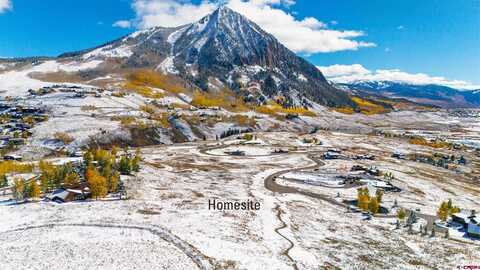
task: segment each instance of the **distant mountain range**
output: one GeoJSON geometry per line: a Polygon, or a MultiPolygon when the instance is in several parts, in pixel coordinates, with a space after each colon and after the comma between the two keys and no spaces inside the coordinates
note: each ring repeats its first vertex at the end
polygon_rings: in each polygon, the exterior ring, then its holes
{"type": "Polygon", "coordinates": [[[96,48],[77,52],[62,54],[60,58],[79,59],[83,61],[116,59],[115,63],[110,60],[109,65],[115,65],[123,69],[146,68],[178,76],[193,85],[206,91],[228,87],[240,94],[252,82],[260,85],[260,96],[265,99],[281,96],[287,105],[308,105],[312,102],[328,106],[354,106],[347,93],[332,86],[317,68],[285,47],[273,36],[245,17],[226,7],[222,7],[195,23],[175,28],[157,27],[137,32],[96,48]]]}
{"type": "Polygon", "coordinates": [[[136,70],[147,69],[177,77],[190,87],[210,91],[221,91],[226,88],[232,89],[236,94],[257,102],[281,98],[284,106],[310,106],[314,103],[334,107],[349,107],[356,108],[358,104],[351,100],[350,94],[369,95],[405,99],[416,103],[433,105],[445,108],[480,107],[480,90],[470,91],[463,91],[440,85],[417,85],[386,81],[361,81],[345,84],[333,84],[327,81],[321,72],[317,68],[282,45],[276,38],[242,15],[226,7],[222,7],[197,22],[174,28],[156,27],[139,31],[97,47],[80,51],[65,53],[56,58],[46,57],[33,57],[21,59],[0,59],[2,63],[29,62],[37,64],[47,61],[55,61],[68,67],[59,70],[77,70],[79,76],[73,78],[78,81],[90,81],[115,74],[122,76],[136,70]],[[257,90],[253,95],[251,89],[257,90]]]}
{"type": "Polygon", "coordinates": [[[394,82],[390,81],[358,81],[358,82],[338,84],[337,85],[342,88],[359,94],[364,93],[379,95],[391,98],[404,98],[414,102],[433,105],[445,108],[463,108],[480,107],[480,90],[460,90],[445,86],[432,84],[426,85],[418,85],[394,82]]]}

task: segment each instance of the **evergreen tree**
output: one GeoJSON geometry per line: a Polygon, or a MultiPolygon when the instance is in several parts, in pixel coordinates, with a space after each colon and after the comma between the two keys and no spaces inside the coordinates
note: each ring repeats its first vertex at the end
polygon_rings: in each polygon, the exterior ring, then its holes
{"type": "Polygon", "coordinates": [[[131,170],[135,172],[139,172],[140,170],[140,168],[141,154],[139,149],[138,148],[134,157],[131,162],[131,170]]]}
{"type": "Polygon", "coordinates": [[[109,180],[112,175],[112,163],[111,159],[107,159],[102,169],[102,176],[109,180]]]}
{"type": "Polygon", "coordinates": [[[8,180],[6,175],[4,173],[1,177],[0,175],[0,186],[1,188],[9,186],[8,185],[8,180]]]}
{"type": "Polygon", "coordinates": [[[119,166],[119,170],[122,175],[130,175],[131,171],[131,166],[129,158],[125,155],[121,155],[123,156],[120,158],[119,166]]]}
{"type": "Polygon", "coordinates": [[[48,176],[44,173],[42,173],[40,177],[40,185],[41,189],[44,194],[48,192],[50,192],[51,188],[50,187],[50,182],[48,176]]]}
{"type": "Polygon", "coordinates": [[[91,164],[93,160],[93,156],[90,149],[89,149],[84,153],[83,158],[84,162],[84,166],[87,168],[90,167],[91,164]]]}

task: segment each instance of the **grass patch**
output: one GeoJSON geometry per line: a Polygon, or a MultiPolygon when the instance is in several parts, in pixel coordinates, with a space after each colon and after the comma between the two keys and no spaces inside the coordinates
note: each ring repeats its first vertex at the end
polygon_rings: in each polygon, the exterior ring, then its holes
{"type": "Polygon", "coordinates": [[[177,79],[170,76],[158,73],[148,70],[142,70],[132,73],[127,76],[127,81],[124,87],[130,90],[135,91],[142,95],[153,95],[153,98],[160,98],[164,95],[152,89],[153,88],[158,88],[174,94],[182,93],[187,92],[187,88],[184,87],[177,79]]]}
{"type": "Polygon", "coordinates": [[[355,103],[357,107],[356,108],[350,107],[344,107],[334,108],[335,111],[345,114],[351,115],[355,113],[361,113],[367,115],[372,115],[379,114],[388,113],[389,111],[386,107],[372,100],[362,98],[358,97],[351,97],[351,100],[355,103]]]}
{"type": "Polygon", "coordinates": [[[353,97],[350,99],[355,102],[358,107],[360,111],[360,113],[367,115],[381,114],[389,112],[386,110],[384,106],[377,104],[372,101],[365,99],[364,99],[357,97],[353,97]]]}
{"type": "Polygon", "coordinates": [[[409,139],[409,143],[415,145],[419,145],[426,146],[434,148],[450,148],[451,146],[451,144],[445,141],[441,140],[435,140],[429,141],[426,139],[422,137],[417,137],[412,137],[409,139]]]}
{"type": "Polygon", "coordinates": [[[233,91],[228,89],[224,89],[217,92],[206,92],[196,91],[193,96],[192,105],[198,107],[205,107],[209,108],[216,107],[223,108],[229,111],[236,112],[244,112],[249,110],[248,106],[244,102],[244,101],[238,98],[233,91]]]}
{"type": "Polygon", "coordinates": [[[313,112],[303,107],[295,107],[285,108],[280,105],[274,102],[270,102],[266,105],[264,105],[255,107],[255,112],[272,116],[276,117],[280,114],[294,114],[302,116],[312,116],[310,117],[318,116],[313,112]]]}

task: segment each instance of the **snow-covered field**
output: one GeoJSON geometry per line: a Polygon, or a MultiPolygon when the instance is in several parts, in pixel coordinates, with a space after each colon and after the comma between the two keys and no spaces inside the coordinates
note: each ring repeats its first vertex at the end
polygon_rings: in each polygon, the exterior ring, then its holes
{"type": "MultiPolygon", "coordinates": [[[[406,228],[395,229],[395,218],[375,218],[366,221],[360,213],[348,213],[345,209],[323,200],[297,194],[284,194],[267,190],[264,182],[267,177],[282,170],[312,166],[313,162],[306,154],[301,152],[270,156],[265,149],[272,144],[278,145],[282,140],[285,148],[296,144],[291,133],[262,133],[257,135],[265,145],[238,145],[239,140],[223,141],[227,148],[205,151],[199,149],[211,142],[141,148],[144,160],[141,172],[126,183],[131,200],[109,200],[59,204],[42,202],[16,205],[0,204],[0,215],[4,221],[0,225],[0,256],[7,257],[6,268],[10,269],[26,256],[30,259],[24,269],[61,268],[62,262],[77,265],[79,269],[282,269],[292,269],[294,265],[299,269],[339,268],[344,269],[452,269],[458,265],[475,264],[480,260],[479,244],[463,238],[459,242],[438,236],[433,238],[408,234],[406,228]],[[208,209],[209,199],[220,201],[242,201],[251,200],[261,203],[260,211],[220,211],[208,209]],[[238,147],[252,156],[234,157],[223,155],[223,150],[238,147]]],[[[451,198],[455,204],[466,209],[479,209],[478,189],[460,179],[452,180],[453,172],[423,164],[406,161],[399,162],[382,153],[397,149],[392,140],[364,135],[354,136],[328,132],[318,132],[314,136],[336,148],[348,147],[347,142],[364,141],[364,145],[348,150],[353,152],[374,151],[379,158],[374,161],[360,161],[338,160],[328,161],[320,170],[346,172],[351,164],[372,165],[393,172],[395,179],[392,183],[401,187],[403,192],[384,194],[384,206],[391,207],[395,198],[402,207],[420,208],[422,213],[434,214],[440,201],[451,198]]],[[[327,188],[278,179],[278,183],[320,194],[333,199],[340,193],[340,199],[356,198],[356,188],[327,188]]],[[[292,173],[285,176],[299,178],[309,173],[292,173]]],[[[322,150],[323,146],[310,146],[308,151],[322,150]]],[[[412,150],[410,145],[398,142],[402,147],[412,150]]],[[[0,201],[8,200],[5,195],[0,201]]]]}
{"type": "MultiPolygon", "coordinates": [[[[371,116],[357,115],[347,116],[316,106],[319,117],[302,117],[299,121],[281,121],[251,112],[243,114],[258,118],[256,127],[260,131],[250,143],[234,137],[220,141],[199,141],[186,144],[161,145],[140,148],[144,159],[141,171],[125,183],[131,199],[91,201],[61,204],[42,202],[12,204],[8,195],[0,195],[0,247],[1,269],[60,269],[68,266],[77,269],[371,269],[451,269],[464,265],[478,265],[480,261],[480,241],[473,242],[454,234],[451,239],[422,237],[418,234],[408,234],[406,228],[395,230],[395,217],[366,219],[359,213],[352,213],[332,202],[356,198],[356,187],[346,188],[336,179],[322,177],[327,173],[347,174],[352,165],[373,166],[393,174],[392,184],[401,188],[401,193],[385,193],[382,206],[390,208],[395,200],[403,207],[434,215],[441,201],[450,199],[461,208],[480,212],[478,157],[471,149],[460,152],[472,163],[449,170],[421,163],[391,158],[392,152],[460,154],[454,150],[436,149],[409,144],[407,139],[372,135],[373,130],[402,134],[406,132],[428,136],[444,136],[450,140],[479,140],[478,123],[466,123],[457,118],[447,119],[445,112],[400,112],[371,116]],[[374,154],[377,160],[329,160],[316,171],[293,171],[316,164],[308,154],[319,156],[328,149],[337,149],[347,155],[374,154]],[[260,203],[259,211],[220,211],[209,209],[210,200],[229,202],[255,201],[260,203]],[[288,192],[270,190],[265,182],[272,174],[285,172],[275,183],[287,187],[288,192]],[[332,130],[307,134],[313,126],[332,130]],[[226,153],[238,150],[244,152],[245,156],[231,156],[226,153]],[[322,144],[304,143],[303,139],[315,138],[322,144]],[[323,199],[306,196],[305,192],[321,195],[323,199]],[[283,154],[272,154],[279,149],[291,151],[283,154]],[[327,187],[311,183],[327,183],[327,187]],[[449,131],[453,125],[458,131],[449,131]]],[[[70,134],[75,139],[68,147],[82,146],[95,136],[105,134],[126,137],[130,135],[112,116],[147,116],[140,108],[150,100],[134,93],[120,98],[104,93],[99,98],[92,95],[76,99],[72,93],[57,92],[44,96],[26,97],[27,90],[53,84],[32,78],[31,74],[38,72],[72,72],[96,67],[102,63],[88,58],[74,64],[50,61],[13,71],[6,67],[0,68],[0,91],[2,96],[20,96],[27,105],[47,106],[50,110],[49,120],[35,126],[27,144],[18,151],[30,160],[49,154],[43,150],[62,146],[51,138],[58,132],[70,134]]],[[[218,122],[202,130],[210,138],[236,127],[234,123],[218,122]]],[[[191,140],[200,139],[185,120],[179,119],[176,128],[185,132],[184,136],[191,140]]],[[[160,105],[183,104],[190,97],[168,95],[158,101],[160,105]]],[[[231,116],[231,112],[207,110],[198,111],[182,110],[180,114],[190,115],[197,114],[231,116]]],[[[129,54],[128,47],[111,50],[96,50],[91,52],[92,59],[105,53],[129,54]]],[[[51,161],[63,162],[68,159],[60,158],[51,161]]]]}

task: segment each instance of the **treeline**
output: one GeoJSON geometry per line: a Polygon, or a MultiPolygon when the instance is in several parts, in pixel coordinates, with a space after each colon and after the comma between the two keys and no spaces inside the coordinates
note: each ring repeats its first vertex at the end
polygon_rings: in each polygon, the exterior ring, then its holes
{"type": "Polygon", "coordinates": [[[245,129],[228,129],[228,130],[223,132],[220,136],[220,139],[226,138],[235,135],[237,135],[245,133],[249,133],[253,132],[253,129],[249,128],[245,129]]]}

